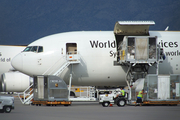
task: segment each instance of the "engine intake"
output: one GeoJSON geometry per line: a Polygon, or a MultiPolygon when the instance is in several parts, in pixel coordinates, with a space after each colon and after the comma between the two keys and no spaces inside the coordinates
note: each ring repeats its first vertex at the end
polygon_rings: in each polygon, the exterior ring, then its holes
{"type": "Polygon", "coordinates": [[[6,72],[8,73],[3,73],[1,77],[0,86],[0,92],[21,92],[25,90],[30,84],[32,82],[32,78],[22,73],[18,72],[6,72]]]}

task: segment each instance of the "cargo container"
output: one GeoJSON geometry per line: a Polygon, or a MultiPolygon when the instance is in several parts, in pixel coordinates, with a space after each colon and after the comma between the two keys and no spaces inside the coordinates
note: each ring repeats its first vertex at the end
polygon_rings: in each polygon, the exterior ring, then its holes
{"type": "Polygon", "coordinates": [[[59,104],[63,104],[68,105],[72,103],[68,101],[68,89],[66,84],[63,80],[56,76],[34,76],[34,83],[33,87],[34,91],[34,98],[32,102],[34,104],[38,105],[45,104],[49,105],[50,104],[55,105],[59,104]]]}
{"type": "Polygon", "coordinates": [[[132,93],[132,100],[134,100],[135,101],[137,93],[141,90],[144,89],[145,95],[143,95],[143,104],[160,104],[175,105],[179,104],[180,98],[180,75],[173,75],[175,74],[169,75],[163,75],[149,74],[144,78],[137,80],[136,83],[135,87],[133,87],[131,91],[132,93]]]}

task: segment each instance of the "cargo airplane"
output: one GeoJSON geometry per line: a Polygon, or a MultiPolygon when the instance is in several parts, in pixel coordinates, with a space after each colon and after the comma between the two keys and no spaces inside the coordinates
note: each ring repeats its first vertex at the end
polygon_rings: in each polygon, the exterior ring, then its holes
{"type": "MultiPolygon", "coordinates": [[[[100,86],[127,86],[126,80],[126,75],[128,68],[118,63],[119,58],[117,52],[118,46],[123,40],[126,36],[139,36],[152,37],[156,38],[157,42],[162,49],[163,47],[166,58],[163,63],[159,64],[159,70],[158,74],[180,74],[180,64],[179,60],[180,56],[180,31],[149,31],[149,26],[155,23],[152,21],[118,21],[115,26],[114,31],[81,31],[60,33],[44,37],[37,40],[28,45],[25,49],[14,57],[11,61],[12,66],[18,71],[30,76],[37,75],[57,75],[62,79],[68,84],[71,73],[72,75],[72,84],[75,85],[100,86]]],[[[6,85],[11,84],[11,80],[2,80],[2,87],[5,92],[6,85]]],[[[154,73],[154,66],[151,66],[148,71],[149,74],[154,73]]],[[[22,82],[19,86],[25,84],[21,81],[16,80],[17,83],[22,82]]],[[[12,91],[14,86],[13,85],[11,89],[12,91]]],[[[18,85],[15,86],[18,87],[18,85]]]]}
{"type": "Polygon", "coordinates": [[[5,45],[0,45],[0,92],[20,92],[25,90],[29,85],[32,81],[31,77],[20,72],[16,70],[12,67],[11,62],[13,58],[14,57],[19,53],[23,51],[26,47],[27,46],[23,46],[5,45]],[[9,84],[6,84],[7,83],[9,84]]]}

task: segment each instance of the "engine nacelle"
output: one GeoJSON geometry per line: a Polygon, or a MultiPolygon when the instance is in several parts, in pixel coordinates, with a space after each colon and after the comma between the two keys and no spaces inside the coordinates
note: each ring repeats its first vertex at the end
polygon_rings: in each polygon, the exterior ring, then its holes
{"type": "Polygon", "coordinates": [[[6,72],[8,73],[3,73],[2,76],[1,81],[2,89],[1,88],[0,91],[2,90],[3,93],[4,92],[23,92],[30,84],[32,80],[32,78],[22,73],[18,72],[6,72]]]}

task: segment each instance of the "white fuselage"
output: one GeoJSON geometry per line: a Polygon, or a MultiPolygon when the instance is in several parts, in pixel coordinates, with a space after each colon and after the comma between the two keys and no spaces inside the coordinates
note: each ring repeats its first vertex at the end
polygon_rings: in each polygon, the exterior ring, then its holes
{"type": "MultiPolygon", "coordinates": [[[[68,51],[67,44],[76,43],[76,49],[80,56],[80,63],[78,64],[71,65],[59,75],[67,84],[71,73],[73,75],[72,84],[75,85],[85,85],[106,86],[119,85],[123,86],[126,85],[125,77],[127,72],[127,67],[113,64],[117,61],[116,50],[116,46],[115,37],[113,31],[90,31],[88,32],[70,32],[57,34],[45,37],[38,40],[30,44],[29,46],[43,46],[43,52],[22,52],[15,57],[12,62],[13,67],[18,70],[22,72],[31,76],[36,75],[51,75],[54,73],[51,71],[55,71],[59,65],[65,63],[66,59],[66,54],[68,51]]],[[[180,57],[179,49],[180,47],[179,42],[180,36],[180,32],[157,32],[153,31],[155,32],[150,32],[150,36],[157,36],[157,40],[164,49],[166,56],[166,60],[160,65],[159,74],[180,74],[180,68],[179,55],[180,57]]],[[[150,67],[150,73],[154,73],[154,69],[150,67]]]]}
{"type": "Polygon", "coordinates": [[[21,83],[21,84],[22,86],[26,87],[25,89],[22,90],[25,90],[27,87],[23,84],[22,83],[27,82],[26,81],[26,79],[24,79],[24,76],[27,76],[21,73],[17,73],[13,67],[12,68],[11,61],[13,58],[15,56],[26,48],[26,46],[18,46],[4,45],[0,45],[0,92],[6,92],[6,91],[10,92],[15,90],[16,93],[17,91],[16,87],[17,88],[20,89],[23,87],[19,86],[15,86],[20,83],[17,81],[20,81],[21,83]],[[18,75],[18,78],[16,75],[16,79],[14,75],[14,74],[18,75]],[[5,77],[5,72],[6,74],[7,75],[8,73],[8,76],[6,76],[5,77]],[[24,80],[21,82],[21,78],[22,79],[24,80]],[[11,88],[12,88],[14,89],[12,90],[11,88]],[[13,86],[11,87],[9,86],[13,86]]]}
{"type": "Polygon", "coordinates": [[[12,58],[22,51],[23,51],[23,49],[27,46],[12,46],[4,45],[0,45],[0,75],[5,72],[7,72],[13,69],[12,65],[11,67],[11,62],[12,58]]]}

